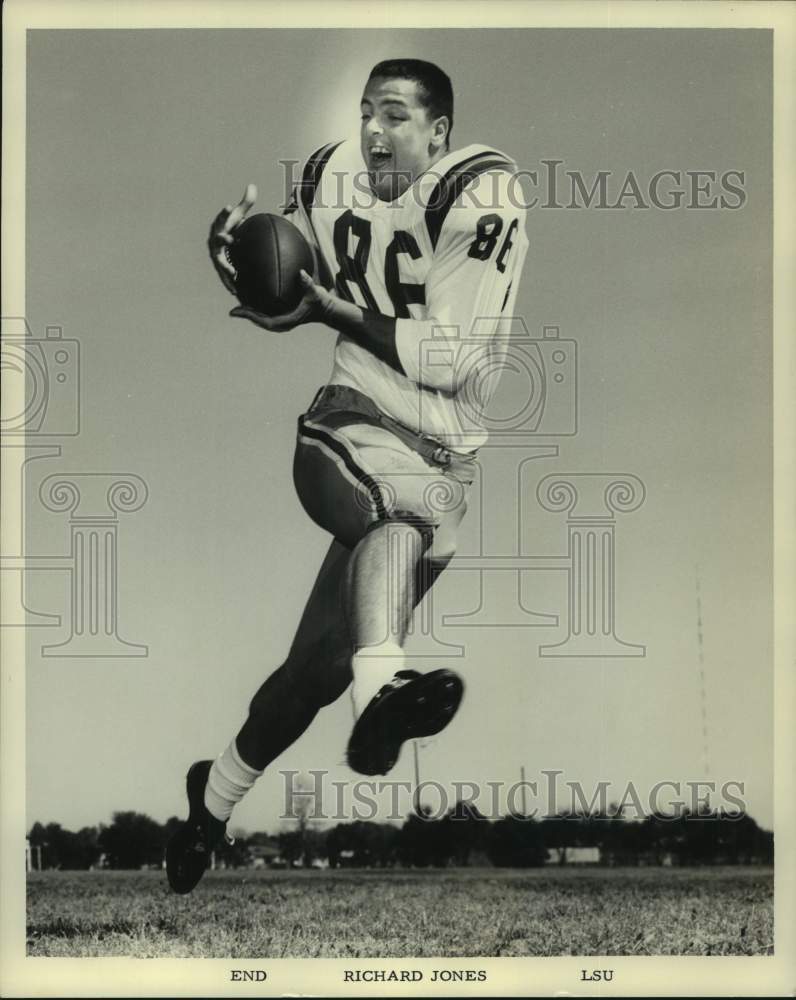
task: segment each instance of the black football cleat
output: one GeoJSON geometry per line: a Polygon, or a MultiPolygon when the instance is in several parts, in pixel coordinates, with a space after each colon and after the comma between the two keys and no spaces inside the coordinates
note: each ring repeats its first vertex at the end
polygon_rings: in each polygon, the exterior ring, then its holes
{"type": "Polygon", "coordinates": [[[347,750],[347,763],[356,772],[367,775],[386,775],[396,763],[403,743],[407,740],[435,735],[445,727],[457,711],[464,691],[463,681],[457,674],[445,668],[424,674],[411,670],[399,670],[390,682],[382,687],[368,704],[355,724],[350,737],[347,750]]]}
{"type": "Polygon", "coordinates": [[[189,807],[189,815],[187,821],[181,824],[166,846],[166,868],[169,885],[175,893],[184,894],[190,893],[199,882],[208,866],[212,852],[225,837],[227,824],[219,820],[208,811],[204,803],[204,794],[212,761],[206,760],[194,763],[187,772],[186,784],[189,807]]]}

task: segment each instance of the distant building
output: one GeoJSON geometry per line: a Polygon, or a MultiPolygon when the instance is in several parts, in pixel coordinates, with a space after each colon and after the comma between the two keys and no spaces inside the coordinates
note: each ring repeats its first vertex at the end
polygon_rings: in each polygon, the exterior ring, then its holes
{"type": "MultiPolygon", "coordinates": [[[[599,846],[576,846],[566,848],[566,852],[565,863],[582,865],[593,864],[599,864],[601,859],[601,854],[599,846]]],[[[560,849],[548,849],[547,864],[560,864],[560,849]]]]}

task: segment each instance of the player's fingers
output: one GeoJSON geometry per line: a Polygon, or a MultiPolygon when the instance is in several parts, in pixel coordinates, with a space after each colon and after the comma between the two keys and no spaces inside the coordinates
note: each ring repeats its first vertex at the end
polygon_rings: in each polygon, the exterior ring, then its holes
{"type": "Polygon", "coordinates": [[[210,256],[214,263],[218,264],[226,270],[233,270],[232,266],[227,255],[227,248],[234,244],[234,238],[225,236],[221,238],[220,234],[214,234],[208,240],[207,245],[210,256]]]}
{"type": "Polygon", "coordinates": [[[299,306],[297,312],[302,314],[300,318],[303,319],[305,315],[312,313],[318,318],[326,313],[332,297],[328,291],[311,277],[308,272],[300,270],[300,280],[305,290],[303,299],[299,306]]]}
{"type": "Polygon", "coordinates": [[[267,316],[249,308],[243,306],[239,306],[232,310],[229,315],[234,318],[245,318],[249,320],[259,327],[273,333],[278,333],[287,332],[295,327],[297,324],[291,315],[277,317],[267,316]]]}
{"type": "Polygon", "coordinates": [[[217,274],[227,290],[234,295],[237,291],[235,284],[236,273],[234,269],[226,260],[222,261],[220,258],[213,256],[212,261],[217,274]]]}
{"type": "Polygon", "coordinates": [[[210,231],[210,236],[211,238],[223,228],[232,210],[231,206],[228,205],[218,213],[211,224],[210,231]]]}
{"type": "Polygon", "coordinates": [[[223,249],[210,254],[214,264],[219,271],[230,276],[232,278],[236,277],[236,270],[227,257],[223,249]]]}
{"type": "Polygon", "coordinates": [[[234,308],[230,311],[229,316],[235,318],[245,318],[265,328],[270,329],[273,322],[272,318],[264,315],[244,306],[239,306],[234,308]]]}
{"type": "Polygon", "coordinates": [[[240,224],[254,204],[257,197],[257,189],[254,184],[248,183],[240,202],[232,209],[227,218],[223,230],[225,233],[229,233],[240,224]]]}
{"type": "Polygon", "coordinates": [[[305,291],[305,302],[300,304],[297,311],[301,311],[302,307],[306,308],[306,299],[318,301],[321,299],[325,291],[307,271],[300,270],[300,279],[305,291]]]}

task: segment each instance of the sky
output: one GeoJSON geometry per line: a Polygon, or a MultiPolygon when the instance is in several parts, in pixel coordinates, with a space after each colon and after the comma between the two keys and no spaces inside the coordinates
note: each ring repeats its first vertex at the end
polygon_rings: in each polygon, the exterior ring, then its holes
{"type": "MultiPolygon", "coordinates": [[[[238,729],[253,691],[283,658],[329,540],[300,509],[290,476],[296,420],[330,372],[333,334],[318,325],[275,336],[226,317],[233,303],[214,276],[204,247],[210,220],[255,180],[261,210],[274,210],[285,198],[284,160],[299,161],[322,144],[357,132],[360,91],[372,63],[395,54],[431,59],[450,71],[456,98],[454,146],[483,141],[506,151],[527,171],[553,159],[592,180],[601,169],[648,180],[659,170],[743,171],[746,200],[740,210],[529,210],[529,249],[516,309],[536,337],[547,324],[577,343],[578,434],[557,440],[559,456],[532,458],[532,446],[484,449],[476,499],[462,529],[460,553],[516,553],[519,520],[525,555],[560,556],[568,550],[566,516],[541,509],[536,485],[551,473],[631,474],[645,485],[644,504],[616,520],[616,607],[619,638],[646,646],[643,658],[540,657],[538,646],[565,638],[566,578],[562,572],[523,573],[522,606],[561,617],[557,627],[437,625],[435,636],[464,652],[450,661],[466,680],[466,699],[451,727],[419,749],[423,779],[509,782],[555,769],[588,789],[605,779],[616,789],[701,778],[744,781],[749,811],[766,827],[772,824],[773,687],[771,559],[771,199],[770,34],[760,31],[393,30],[387,31],[35,31],[28,41],[27,319],[37,338],[53,324],[80,344],[80,434],[56,439],[62,456],[31,462],[27,476],[26,553],[61,556],[70,550],[69,515],[44,509],[38,487],[52,473],[135,474],[147,484],[147,501],[118,522],[118,629],[121,639],[148,646],[143,657],[43,657],[40,647],[69,637],[69,575],[55,570],[27,574],[27,607],[63,616],[63,627],[29,629],[27,676],[27,817],[72,828],[109,821],[114,810],[136,809],[161,820],[184,813],[183,776],[191,761],[220,753],[238,729]],[[700,580],[704,672],[700,678],[696,577],[700,580]]],[[[345,695],[274,763],[233,817],[233,827],[276,830],[280,824],[284,770],[329,769],[329,782],[355,779],[343,762],[352,713],[345,695]]],[[[464,569],[443,575],[433,598],[436,619],[477,610],[480,574],[464,569]]],[[[509,621],[518,597],[506,578],[491,574],[482,583],[498,622],[509,621]]],[[[391,777],[408,781],[414,767],[407,747],[391,777]]],[[[518,388],[509,377],[496,404],[510,407],[518,388]]],[[[414,663],[424,670],[440,665],[438,652],[414,663]]]]}

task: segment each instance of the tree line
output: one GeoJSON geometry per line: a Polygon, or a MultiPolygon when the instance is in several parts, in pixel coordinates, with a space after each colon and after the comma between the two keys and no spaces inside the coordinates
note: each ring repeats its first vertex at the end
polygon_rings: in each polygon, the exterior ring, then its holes
{"type": "MultiPolygon", "coordinates": [[[[730,816],[719,811],[684,812],[675,817],[654,813],[641,821],[624,819],[620,811],[585,814],[563,814],[537,819],[513,814],[494,821],[485,818],[471,805],[459,803],[440,819],[423,810],[409,815],[402,826],[368,821],[342,823],[328,830],[316,830],[310,823],[299,822],[294,829],[272,836],[264,832],[239,836],[233,845],[223,844],[216,853],[217,863],[232,867],[247,866],[257,856],[289,866],[309,866],[319,861],[332,867],[438,867],[489,864],[499,867],[537,867],[548,863],[565,865],[584,856],[601,865],[669,864],[676,865],[736,864],[772,864],[774,853],[773,833],[762,829],[750,815],[730,816]]],[[[113,813],[112,822],[72,832],[55,823],[33,823],[28,836],[34,868],[87,869],[101,865],[117,870],[161,866],[166,843],[181,821],[173,816],[162,825],[145,814],[129,811],[113,813]]]]}

